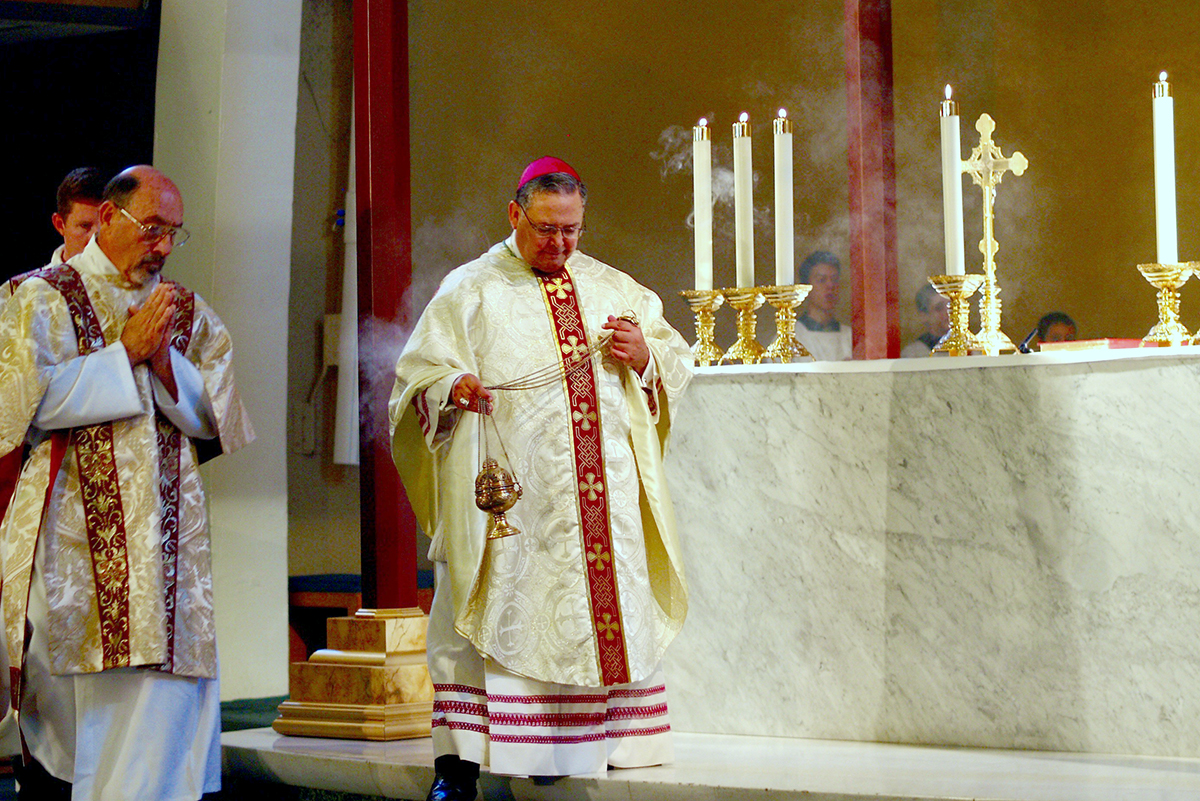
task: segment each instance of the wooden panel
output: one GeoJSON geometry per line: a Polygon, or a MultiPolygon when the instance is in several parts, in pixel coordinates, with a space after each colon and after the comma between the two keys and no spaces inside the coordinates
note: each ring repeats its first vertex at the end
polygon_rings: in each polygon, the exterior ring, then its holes
{"type": "MultiPolygon", "coordinates": [[[[360,332],[376,319],[408,326],[410,316],[402,298],[411,282],[411,255],[407,4],[402,0],[357,0],[354,5],[356,162],[360,332]]],[[[393,464],[387,439],[386,400],[391,388],[360,371],[360,397],[365,399],[360,447],[360,483],[364,606],[393,608],[417,606],[416,524],[393,464]]],[[[369,346],[360,336],[360,354],[369,346]]]]}
{"type": "Polygon", "coordinates": [[[845,0],[845,47],[848,118],[850,249],[853,335],[856,358],[897,358],[901,349],[898,310],[898,290],[891,22],[890,0],[845,0]]]}

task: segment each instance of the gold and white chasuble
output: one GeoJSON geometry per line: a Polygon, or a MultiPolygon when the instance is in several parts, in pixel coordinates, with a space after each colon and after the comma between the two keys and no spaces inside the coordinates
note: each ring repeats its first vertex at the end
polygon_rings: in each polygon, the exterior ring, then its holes
{"type": "MultiPolygon", "coordinates": [[[[394,457],[419,522],[432,539],[430,558],[448,563],[453,596],[454,628],[480,652],[510,672],[543,682],[598,688],[644,680],[653,674],[686,615],[687,596],[673,514],[662,466],[673,407],[691,379],[692,358],[685,340],[664,321],[660,299],[627,275],[578,252],[558,274],[538,275],[516,254],[511,239],[449,274],[424,312],[396,365],[397,381],[390,404],[394,457]],[[636,314],[652,356],[648,390],[631,370],[606,357],[549,385],[533,390],[496,392],[493,417],[523,496],[506,516],[522,533],[497,540],[485,540],[486,516],[474,506],[474,480],[480,465],[480,416],[447,406],[450,388],[460,375],[472,372],[487,385],[500,385],[570,357],[598,340],[608,315],[636,314]]],[[[500,455],[500,445],[493,440],[490,453],[500,455]]]]}
{"type": "Polygon", "coordinates": [[[216,429],[216,439],[196,444],[165,416],[147,364],[131,370],[137,408],[132,415],[54,432],[40,430],[34,422],[57,369],[118,343],[132,304],[143,304],[158,279],[140,288],[126,282],[93,239],[71,266],[49,267],[0,288],[0,456],[30,448],[0,530],[0,553],[3,557],[2,596],[10,660],[15,669],[21,666],[34,552],[43,551],[50,664],[55,675],[96,673],[111,668],[149,666],[181,676],[216,678],[217,663],[207,511],[202,491],[197,450],[230,453],[253,440],[253,431],[233,383],[231,341],[221,321],[201,298],[183,290],[177,293],[176,327],[170,332],[178,376],[183,358],[198,371],[216,429]],[[73,270],[77,278],[65,280],[63,270],[73,270]]]}

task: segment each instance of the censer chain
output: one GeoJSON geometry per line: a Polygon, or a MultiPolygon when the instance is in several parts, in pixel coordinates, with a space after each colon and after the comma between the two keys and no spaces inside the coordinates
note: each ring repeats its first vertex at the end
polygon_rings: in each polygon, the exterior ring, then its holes
{"type": "Polygon", "coordinates": [[[489,456],[487,442],[486,426],[490,422],[497,441],[500,445],[506,463],[511,470],[512,463],[509,457],[495,422],[491,415],[491,402],[481,398],[478,402],[482,417],[480,434],[479,438],[480,464],[484,463],[489,456]]]}
{"type": "MultiPolygon", "coordinates": [[[[610,331],[583,352],[574,354],[566,365],[560,362],[544,367],[505,383],[485,387],[489,390],[508,391],[521,391],[539,388],[556,382],[570,375],[584,366],[597,354],[605,352],[610,346],[614,331],[610,331]]],[[[638,325],[638,318],[630,310],[618,318],[638,325]]]]}

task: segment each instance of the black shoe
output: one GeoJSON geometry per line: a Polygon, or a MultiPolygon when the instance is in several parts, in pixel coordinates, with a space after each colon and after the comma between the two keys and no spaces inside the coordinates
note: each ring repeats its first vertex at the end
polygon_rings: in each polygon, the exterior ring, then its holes
{"type": "Polygon", "coordinates": [[[425,801],[475,801],[477,794],[477,786],[475,781],[457,783],[442,774],[437,773],[428,795],[425,801]]]}
{"type": "Polygon", "coordinates": [[[19,793],[17,797],[21,801],[69,801],[72,794],[72,788],[71,784],[58,779],[47,772],[43,766],[35,760],[31,759],[29,763],[16,768],[16,776],[19,787],[19,793]]]}

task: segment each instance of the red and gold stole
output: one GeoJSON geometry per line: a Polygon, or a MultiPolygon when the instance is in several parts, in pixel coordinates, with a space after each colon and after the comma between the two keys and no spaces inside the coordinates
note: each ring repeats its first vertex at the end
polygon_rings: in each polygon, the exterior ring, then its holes
{"type": "MultiPolygon", "coordinates": [[[[594,361],[590,360],[567,373],[564,383],[570,414],[571,440],[578,491],[577,496],[583,547],[583,566],[586,576],[602,683],[606,685],[629,683],[630,677],[612,548],[612,537],[603,450],[598,390],[594,361]]],[[[564,268],[554,273],[538,275],[557,344],[560,363],[572,362],[589,347],[582,313],[571,274],[564,268]]]]}
{"type": "MultiPolygon", "coordinates": [[[[161,669],[170,673],[174,666],[175,626],[180,499],[182,435],[178,428],[157,410],[155,418],[160,470],[159,483],[160,492],[162,561],[164,576],[164,598],[166,614],[167,658],[161,669]]],[[[194,315],[194,294],[175,283],[176,292],[174,324],[170,336],[171,346],[181,354],[186,353],[191,337],[194,315]]]]}

